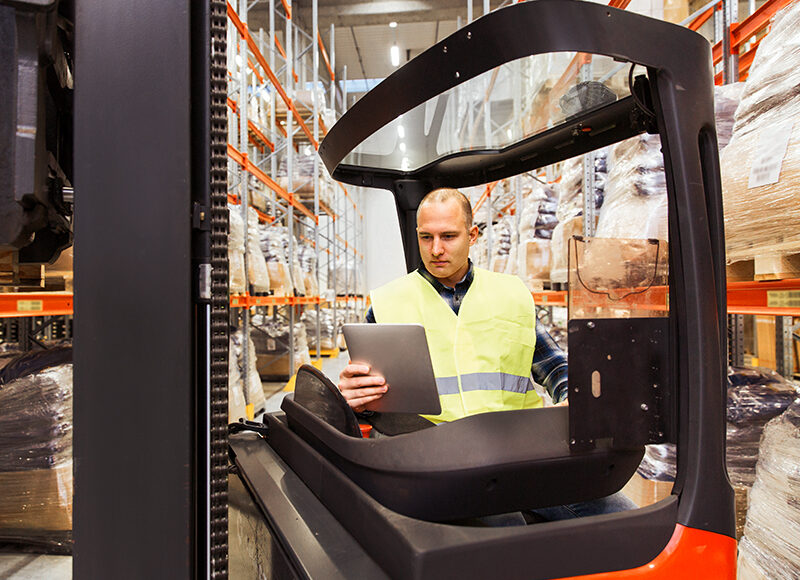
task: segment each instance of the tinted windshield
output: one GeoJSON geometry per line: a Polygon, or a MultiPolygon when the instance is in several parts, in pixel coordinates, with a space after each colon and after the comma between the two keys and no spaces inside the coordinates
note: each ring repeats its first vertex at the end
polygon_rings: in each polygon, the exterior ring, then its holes
{"type": "Polygon", "coordinates": [[[449,154],[474,150],[500,149],[542,132],[578,114],[599,108],[630,94],[628,86],[629,64],[616,62],[610,57],[562,52],[530,56],[507,63],[452,88],[396,118],[366,139],[343,160],[344,164],[385,169],[415,170],[449,154]]]}

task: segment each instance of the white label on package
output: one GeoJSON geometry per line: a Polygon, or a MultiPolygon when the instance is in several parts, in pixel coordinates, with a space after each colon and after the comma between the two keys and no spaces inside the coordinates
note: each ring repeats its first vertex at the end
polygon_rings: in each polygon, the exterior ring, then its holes
{"type": "Polygon", "coordinates": [[[748,184],[748,188],[754,188],[779,182],[782,163],[786,153],[794,124],[793,120],[762,129],[751,168],[748,184]]]}

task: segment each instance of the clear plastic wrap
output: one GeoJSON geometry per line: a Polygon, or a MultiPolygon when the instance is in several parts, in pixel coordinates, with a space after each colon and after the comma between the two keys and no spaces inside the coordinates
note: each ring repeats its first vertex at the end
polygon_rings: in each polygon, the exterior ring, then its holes
{"type": "Polygon", "coordinates": [[[252,207],[248,209],[248,232],[247,259],[248,281],[254,292],[259,293],[267,293],[270,289],[270,279],[265,258],[260,248],[259,231],[259,222],[257,212],[252,207]]]}
{"type": "Polygon", "coordinates": [[[800,121],[800,33],[800,4],[793,2],[774,17],[770,33],[759,44],[736,115],[732,138],[722,153],[721,162],[727,255],[728,263],[774,253],[800,252],[800,121]]]}
{"type": "MultiPolygon", "coordinates": [[[[337,326],[334,322],[333,313],[333,309],[329,308],[319,308],[320,332],[320,348],[323,350],[333,350],[336,346],[337,326]]],[[[309,351],[316,351],[317,345],[317,314],[316,309],[307,308],[301,316],[301,320],[305,325],[309,351]]]]}
{"type": "Polygon", "coordinates": [[[292,294],[293,288],[291,273],[287,259],[288,235],[285,227],[266,224],[260,224],[258,231],[260,248],[266,261],[266,265],[269,276],[270,284],[269,288],[275,296],[288,296],[292,294]]]}
{"type": "MultiPolygon", "coordinates": [[[[752,486],[756,476],[756,462],[759,456],[759,443],[766,423],[786,410],[798,396],[796,387],[774,371],[763,369],[730,367],[728,371],[726,412],[727,428],[726,464],[730,480],[735,487],[746,488],[752,486]]],[[[645,456],[638,470],[639,474],[648,479],[663,481],[673,481],[675,476],[675,449],[673,444],[647,445],[645,456]]]]}
{"type": "Polygon", "coordinates": [[[491,270],[497,272],[507,272],[509,265],[512,261],[512,250],[514,245],[515,237],[512,233],[514,228],[511,216],[506,215],[497,222],[493,227],[492,254],[490,265],[491,270]]]}
{"type": "MultiPolygon", "coordinates": [[[[256,350],[252,338],[248,340],[248,363],[247,384],[242,386],[244,393],[246,403],[253,413],[256,413],[263,409],[266,401],[261,380],[256,365],[256,350]]],[[[237,362],[240,377],[244,377],[243,334],[241,329],[231,333],[229,357],[234,357],[237,362]]]]}
{"type": "Polygon", "coordinates": [[[759,450],[759,443],[764,426],[769,420],[782,413],[797,398],[798,392],[793,384],[774,371],[766,369],[730,368],[728,378],[727,401],[727,464],[729,476],[733,484],[750,487],[755,479],[755,468],[759,450]]]}
{"type": "Polygon", "coordinates": [[[611,151],[611,165],[605,188],[605,201],[599,215],[596,236],[603,238],[648,239],[667,240],[667,208],[666,181],[660,139],[657,135],[642,134],[617,144],[611,151]]]}
{"type": "Polygon", "coordinates": [[[310,352],[305,323],[301,322],[295,323],[293,336],[294,348],[294,354],[295,358],[294,363],[294,372],[296,373],[300,366],[304,364],[311,364],[310,352]]]}
{"type": "Polygon", "coordinates": [[[40,546],[54,553],[70,553],[71,547],[73,480],[72,475],[72,396],[73,392],[72,363],[67,363],[37,371],[9,381],[0,388],[0,466],[0,541],[40,546]]]}
{"type": "Polygon", "coordinates": [[[229,223],[228,246],[229,270],[229,280],[230,292],[233,294],[241,294],[246,292],[247,288],[246,275],[244,261],[245,244],[244,243],[244,227],[239,206],[228,205],[229,223]]]}
{"type": "Polygon", "coordinates": [[[551,243],[550,270],[550,279],[552,282],[563,283],[567,282],[568,276],[568,260],[569,240],[574,236],[579,236],[583,234],[583,215],[570,218],[566,221],[561,222],[554,228],[551,243]]]}
{"type": "Polygon", "coordinates": [[[715,121],[719,151],[721,152],[727,145],[730,141],[735,120],[735,114],[741,99],[744,90],[745,82],[737,82],[725,85],[715,86],[714,92],[715,106],[715,121]]]}
{"type": "Polygon", "coordinates": [[[556,214],[559,223],[564,222],[578,215],[582,215],[583,209],[583,156],[579,156],[565,161],[562,166],[562,170],[558,203],[556,214]]]}
{"type": "Polygon", "coordinates": [[[349,254],[337,256],[335,260],[335,270],[331,267],[328,278],[329,280],[333,281],[333,287],[335,294],[341,296],[347,294],[360,294],[363,287],[363,282],[361,279],[361,272],[359,263],[354,259],[352,255],[349,254]]]}
{"type": "Polygon", "coordinates": [[[317,281],[316,258],[316,253],[313,247],[303,244],[298,251],[298,260],[300,271],[300,276],[302,276],[302,285],[306,296],[320,296],[320,291],[317,281]]]}
{"type": "Polygon", "coordinates": [[[800,404],[795,402],[780,416],[770,421],[764,429],[756,472],[756,479],[750,493],[744,536],[739,543],[738,579],[742,580],[761,579],[795,579],[800,578],[800,404]]]}
{"type": "Polygon", "coordinates": [[[228,423],[237,422],[240,418],[248,419],[246,408],[247,409],[242,382],[242,377],[239,368],[239,362],[232,344],[229,354],[228,393],[228,423]]]}
{"type": "Polygon", "coordinates": [[[676,474],[676,458],[675,445],[670,443],[656,444],[646,445],[645,454],[636,472],[647,480],[655,481],[674,482],[676,474]]]}

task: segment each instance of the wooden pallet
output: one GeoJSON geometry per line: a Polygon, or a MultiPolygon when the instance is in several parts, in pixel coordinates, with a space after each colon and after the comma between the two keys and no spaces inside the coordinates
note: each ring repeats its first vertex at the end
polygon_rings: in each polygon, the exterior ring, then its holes
{"type": "Polygon", "coordinates": [[[745,281],[756,281],[790,279],[800,278],[800,253],[775,253],[756,256],[754,259],[738,261],[728,264],[726,269],[728,282],[745,281]]]}

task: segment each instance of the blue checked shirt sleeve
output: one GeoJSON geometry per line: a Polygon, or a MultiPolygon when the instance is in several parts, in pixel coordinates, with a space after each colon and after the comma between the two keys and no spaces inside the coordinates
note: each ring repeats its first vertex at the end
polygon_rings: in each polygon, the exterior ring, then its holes
{"type": "Polygon", "coordinates": [[[535,382],[545,387],[552,398],[554,403],[558,403],[566,399],[568,394],[568,365],[566,355],[537,319],[536,328],[536,342],[531,372],[535,382]]]}

